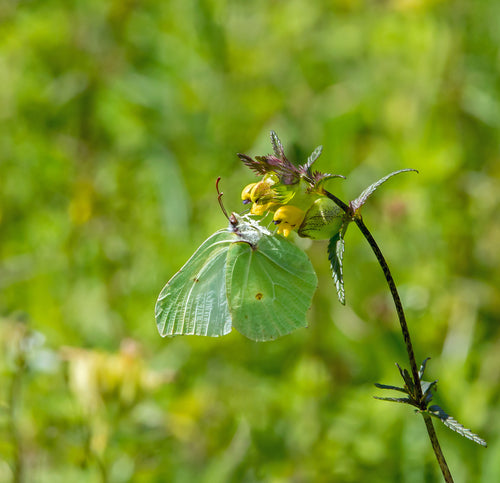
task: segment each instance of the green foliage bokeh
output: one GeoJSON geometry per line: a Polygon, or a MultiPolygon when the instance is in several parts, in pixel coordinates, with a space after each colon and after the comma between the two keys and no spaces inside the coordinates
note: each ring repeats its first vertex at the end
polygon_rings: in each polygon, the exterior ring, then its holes
{"type": "Polygon", "coordinates": [[[433,482],[441,479],[422,421],[406,408],[371,399],[380,392],[372,383],[400,384],[394,362],[406,365],[406,354],[387,287],[373,254],[354,226],[347,233],[344,266],[347,307],[339,305],[329,270],[325,242],[314,242],[307,250],[320,280],[310,314],[310,326],[276,342],[257,344],[234,332],[223,338],[159,338],[152,308],[163,285],[211,233],[227,224],[216,200],[215,180],[220,175],[227,210],[240,211],[240,190],[255,179],[234,153],[269,154],[269,129],[277,130],[289,158],[304,161],[318,143],[325,147],[317,169],[348,176],[329,182],[329,189],[348,202],[370,183],[396,169],[417,168],[421,174],[404,174],[386,183],[372,198],[362,213],[392,268],[402,295],[418,360],[431,355],[426,378],[439,379],[436,401],[454,417],[490,442],[486,450],[438,426],[438,435],[456,481],[498,482],[500,475],[500,393],[500,249],[500,28],[500,5],[496,0],[290,1],[201,0],[173,1],[31,1],[0,3],[0,372],[0,483],[21,475],[28,482],[102,481],[433,482]]]}

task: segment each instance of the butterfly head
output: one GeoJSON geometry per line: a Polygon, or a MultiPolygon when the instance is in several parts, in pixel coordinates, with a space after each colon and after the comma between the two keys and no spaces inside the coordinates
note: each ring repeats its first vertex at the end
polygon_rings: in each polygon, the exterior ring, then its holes
{"type": "Polygon", "coordinates": [[[233,212],[229,217],[229,223],[228,230],[236,234],[239,239],[238,241],[249,243],[252,247],[256,248],[260,239],[265,235],[271,235],[271,232],[249,216],[247,215],[240,215],[233,212]]]}

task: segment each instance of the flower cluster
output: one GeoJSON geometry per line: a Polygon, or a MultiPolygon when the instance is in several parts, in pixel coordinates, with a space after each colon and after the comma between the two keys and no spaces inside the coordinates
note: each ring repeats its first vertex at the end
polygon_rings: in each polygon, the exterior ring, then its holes
{"type": "Polygon", "coordinates": [[[241,197],[244,204],[252,204],[250,211],[251,215],[265,216],[269,213],[273,214],[273,222],[278,226],[277,233],[288,237],[292,231],[296,230],[299,236],[315,239],[328,239],[338,232],[344,221],[344,212],[331,200],[325,196],[323,186],[326,180],[343,176],[313,171],[312,166],[323,150],[321,146],[315,149],[305,164],[299,165],[292,163],[286,158],[283,147],[275,132],[271,130],[271,143],[274,151],[273,155],[251,157],[244,154],[237,154],[243,163],[263,178],[259,181],[248,185],[242,190],[241,197]]]}

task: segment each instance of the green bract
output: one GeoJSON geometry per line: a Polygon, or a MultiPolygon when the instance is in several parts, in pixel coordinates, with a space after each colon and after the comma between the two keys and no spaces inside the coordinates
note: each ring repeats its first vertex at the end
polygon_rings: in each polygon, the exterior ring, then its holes
{"type": "Polygon", "coordinates": [[[320,197],[311,206],[306,213],[303,221],[298,230],[299,236],[318,240],[321,239],[329,239],[337,233],[338,233],[345,219],[345,212],[331,200],[325,197],[320,197]]]}
{"type": "Polygon", "coordinates": [[[311,304],[317,282],[317,278],[310,261],[304,252],[282,236],[274,235],[249,217],[241,217],[233,213],[230,218],[229,229],[218,231],[205,241],[183,267],[172,278],[161,291],[155,307],[156,322],[161,336],[186,335],[222,336],[230,332],[233,327],[250,339],[257,341],[268,341],[287,334],[298,328],[307,326],[306,313],[311,304]]]}

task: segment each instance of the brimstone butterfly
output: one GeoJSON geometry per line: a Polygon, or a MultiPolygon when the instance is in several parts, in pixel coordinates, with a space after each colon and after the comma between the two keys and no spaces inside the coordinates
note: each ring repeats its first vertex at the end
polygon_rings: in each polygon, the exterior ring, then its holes
{"type": "Polygon", "coordinates": [[[234,213],[229,218],[229,227],[214,234],[205,241],[183,267],[173,276],[160,293],[155,309],[157,327],[162,336],[187,335],[221,336],[230,332],[233,327],[248,338],[257,341],[268,341],[287,334],[298,328],[307,326],[306,313],[311,304],[313,295],[317,285],[317,277],[310,261],[303,251],[283,236],[274,234],[248,216],[240,216],[234,213]]]}

